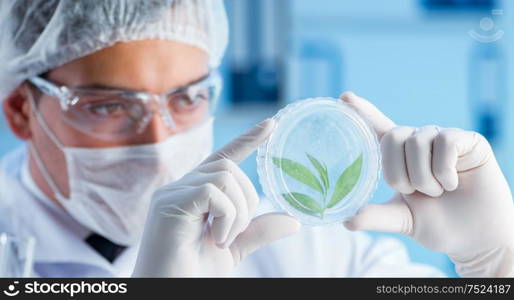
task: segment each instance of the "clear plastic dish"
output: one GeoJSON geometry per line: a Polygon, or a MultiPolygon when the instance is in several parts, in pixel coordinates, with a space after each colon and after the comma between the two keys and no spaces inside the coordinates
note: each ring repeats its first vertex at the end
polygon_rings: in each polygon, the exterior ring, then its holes
{"type": "Polygon", "coordinates": [[[379,144],[375,133],[365,121],[350,107],[342,101],[331,98],[314,98],[292,103],[281,110],[273,117],[277,122],[277,127],[268,140],[258,148],[257,161],[259,179],[265,194],[277,207],[296,217],[305,225],[321,225],[343,221],[355,215],[361,207],[367,203],[376,189],[381,167],[379,144]]]}

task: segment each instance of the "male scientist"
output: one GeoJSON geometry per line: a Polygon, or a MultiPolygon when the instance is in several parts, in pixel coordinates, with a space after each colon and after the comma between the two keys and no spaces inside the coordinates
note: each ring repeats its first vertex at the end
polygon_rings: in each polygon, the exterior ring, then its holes
{"type": "Polygon", "coordinates": [[[276,124],[271,120],[264,121],[217,152],[211,153],[213,112],[222,85],[216,70],[224,53],[228,38],[227,20],[222,0],[141,0],[127,1],[1,0],[0,5],[0,95],[6,120],[13,133],[25,142],[23,146],[4,157],[0,166],[0,231],[19,237],[33,236],[36,240],[33,274],[42,277],[131,276],[173,277],[238,276],[265,277],[320,276],[356,277],[442,276],[436,268],[411,262],[400,242],[390,238],[370,239],[362,230],[400,233],[409,236],[428,249],[446,253],[454,263],[459,276],[501,277],[514,275],[514,208],[510,190],[488,142],[476,132],[432,126],[417,128],[396,125],[369,102],[349,92],[340,97],[372,126],[380,140],[385,181],[398,192],[388,203],[366,206],[352,219],[338,226],[302,228],[294,217],[275,212],[266,200],[260,202],[254,186],[237,165],[267,139],[276,124]]]}

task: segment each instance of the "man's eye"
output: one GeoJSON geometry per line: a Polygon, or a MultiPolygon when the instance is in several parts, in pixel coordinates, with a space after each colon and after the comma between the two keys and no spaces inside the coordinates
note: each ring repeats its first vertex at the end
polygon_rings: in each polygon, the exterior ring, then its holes
{"type": "Polygon", "coordinates": [[[88,110],[92,113],[96,115],[103,116],[114,116],[125,112],[125,108],[123,104],[118,102],[111,102],[109,103],[95,104],[91,104],[88,108],[88,110]]]}
{"type": "Polygon", "coordinates": [[[187,108],[191,108],[201,104],[202,101],[208,101],[208,96],[204,93],[198,93],[193,96],[194,97],[189,97],[189,95],[185,94],[180,94],[178,95],[173,99],[176,105],[180,107],[187,108]]]}

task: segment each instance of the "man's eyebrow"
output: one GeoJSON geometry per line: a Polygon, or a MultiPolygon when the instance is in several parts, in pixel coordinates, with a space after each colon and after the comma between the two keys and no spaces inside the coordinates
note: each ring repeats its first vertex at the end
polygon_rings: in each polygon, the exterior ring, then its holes
{"type": "MultiPolygon", "coordinates": [[[[70,87],[80,89],[96,89],[115,90],[130,90],[126,88],[121,86],[103,84],[99,83],[91,83],[93,84],[80,85],[68,86],[70,87]]],[[[48,78],[50,71],[38,75],[38,78],[39,77],[49,81],[59,86],[60,86],[64,85],[60,83],[52,80],[48,78]]]]}
{"type": "MultiPolygon", "coordinates": [[[[112,85],[98,83],[94,83],[92,84],[80,85],[74,86],[72,87],[79,89],[90,89],[109,90],[133,91],[135,92],[139,91],[128,87],[127,87],[112,85]]],[[[169,89],[169,90],[178,89],[189,86],[189,85],[193,84],[198,83],[206,79],[212,73],[207,73],[200,77],[187,83],[176,88],[169,89]]]]}
{"type": "Polygon", "coordinates": [[[113,85],[102,84],[98,83],[93,83],[95,84],[90,84],[73,86],[73,88],[84,89],[91,89],[110,90],[132,90],[132,89],[125,87],[113,85]]]}

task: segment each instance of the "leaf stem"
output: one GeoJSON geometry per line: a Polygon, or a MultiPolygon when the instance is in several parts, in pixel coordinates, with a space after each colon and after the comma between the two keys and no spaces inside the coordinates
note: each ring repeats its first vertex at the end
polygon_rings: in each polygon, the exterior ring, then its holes
{"type": "Polygon", "coordinates": [[[322,209],[320,218],[322,219],[324,218],[324,214],[326,209],[327,204],[326,206],[327,196],[327,192],[325,189],[325,192],[323,194],[323,198],[322,209]]]}
{"type": "MultiPolygon", "coordinates": [[[[322,201],[323,199],[322,205],[322,209],[320,213],[320,219],[324,219],[324,214],[327,207],[327,203],[328,189],[328,185],[327,187],[324,183],[323,187],[323,191],[322,195],[323,195],[322,201]]],[[[323,182],[323,179],[322,180],[323,182]]]]}

